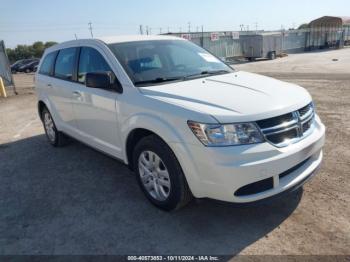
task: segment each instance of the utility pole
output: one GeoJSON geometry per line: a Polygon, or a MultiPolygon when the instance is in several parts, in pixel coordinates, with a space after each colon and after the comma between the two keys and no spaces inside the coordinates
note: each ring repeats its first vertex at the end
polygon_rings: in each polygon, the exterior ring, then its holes
{"type": "Polygon", "coordinates": [[[162,28],[160,26],[159,30],[159,33],[162,34],[162,28]]]}
{"type": "Polygon", "coordinates": [[[141,24],[139,28],[140,28],[139,31],[140,29],[140,34],[143,35],[143,26],[141,24]]]}
{"type": "Polygon", "coordinates": [[[75,33],[74,35],[76,40],[78,40],[77,34],[75,33]]]}
{"type": "Polygon", "coordinates": [[[192,23],[188,22],[188,31],[190,34],[191,30],[191,24],[192,23]]]}
{"type": "Polygon", "coordinates": [[[91,36],[92,39],[93,37],[92,24],[91,20],[89,23],[88,23],[91,36]]]}
{"type": "Polygon", "coordinates": [[[146,26],[146,34],[149,35],[149,28],[150,27],[146,26]]]}
{"type": "Polygon", "coordinates": [[[205,46],[204,45],[204,28],[202,24],[201,29],[201,47],[205,46]]]}

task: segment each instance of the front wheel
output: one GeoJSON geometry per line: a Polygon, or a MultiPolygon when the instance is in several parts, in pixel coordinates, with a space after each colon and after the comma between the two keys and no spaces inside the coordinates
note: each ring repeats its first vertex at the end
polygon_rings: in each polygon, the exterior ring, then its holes
{"type": "Polygon", "coordinates": [[[58,131],[55,124],[51,114],[50,113],[46,107],[42,111],[41,117],[45,131],[46,136],[51,145],[55,146],[56,147],[63,146],[66,142],[66,138],[64,134],[62,132],[58,131]]]}
{"type": "Polygon", "coordinates": [[[155,135],[144,137],[136,146],[133,153],[133,161],[135,170],[139,184],[147,198],[156,206],[164,210],[168,211],[180,208],[184,206],[193,198],[180,165],[173,152],[166,143],[155,135]]]}

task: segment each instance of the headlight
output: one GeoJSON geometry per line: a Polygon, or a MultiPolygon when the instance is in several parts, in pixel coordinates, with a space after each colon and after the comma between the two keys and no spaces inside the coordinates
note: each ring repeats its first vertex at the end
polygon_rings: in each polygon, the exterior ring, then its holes
{"type": "Polygon", "coordinates": [[[192,121],[188,121],[188,125],[197,138],[206,146],[224,146],[241,145],[259,143],[263,142],[264,138],[258,129],[255,123],[247,123],[225,124],[207,124],[197,123],[192,121]]]}

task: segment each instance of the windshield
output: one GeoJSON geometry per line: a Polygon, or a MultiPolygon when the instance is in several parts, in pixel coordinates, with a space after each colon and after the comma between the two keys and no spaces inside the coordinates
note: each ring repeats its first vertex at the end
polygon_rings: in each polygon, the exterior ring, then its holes
{"type": "Polygon", "coordinates": [[[156,40],[152,41],[141,41],[121,43],[111,44],[109,46],[135,85],[138,86],[153,85],[166,82],[175,81],[182,81],[199,77],[210,75],[220,74],[232,72],[233,70],[214,56],[198,46],[190,42],[182,40],[156,40]]]}

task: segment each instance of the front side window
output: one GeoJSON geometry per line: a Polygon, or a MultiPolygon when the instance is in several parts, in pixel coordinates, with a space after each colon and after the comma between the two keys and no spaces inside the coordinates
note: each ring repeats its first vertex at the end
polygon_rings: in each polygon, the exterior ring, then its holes
{"type": "Polygon", "coordinates": [[[140,41],[120,43],[110,44],[109,47],[123,67],[133,82],[136,86],[151,85],[168,81],[182,81],[199,77],[205,76],[209,74],[219,74],[233,72],[231,68],[202,48],[190,42],[182,40],[156,40],[152,41],[140,41]]]}
{"type": "Polygon", "coordinates": [[[88,47],[83,47],[81,50],[79,62],[78,75],[78,81],[81,83],[85,83],[85,79],[86,73],[101,72],[103,72],[112,71],[107,63],[103,57],[96,49],[88,47]]]}
{"type": "Polygon", "coordinates": [[[55,58],[57,53],[56,52],[52,52],[52,53],[47,54],[44,59],[40,68],[39,73],[42,74],[49,75],[51,72],[55,58]]]}
{"type": "Polygon", "coordinates": [[[73,76],[75,60],[76,52],[76,48],[66,48],[68,49],[64,49],[60,50],[56,60],[55,67],[54,76],[65,80],[73,80],[73,76]]]}

